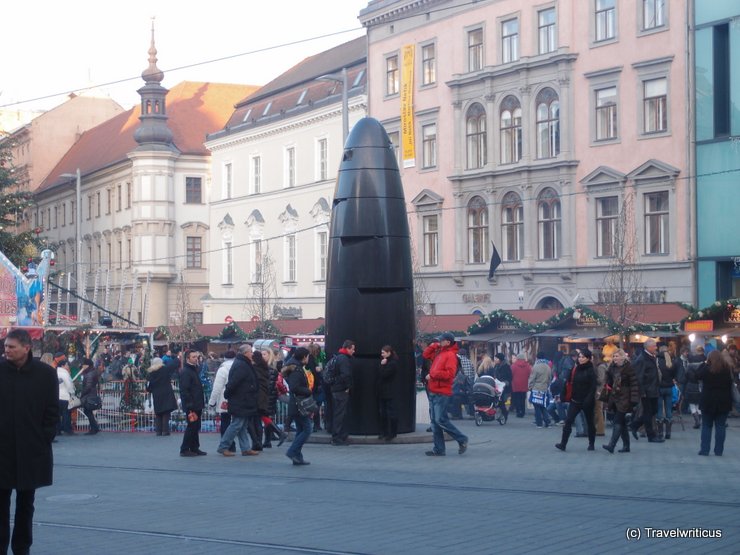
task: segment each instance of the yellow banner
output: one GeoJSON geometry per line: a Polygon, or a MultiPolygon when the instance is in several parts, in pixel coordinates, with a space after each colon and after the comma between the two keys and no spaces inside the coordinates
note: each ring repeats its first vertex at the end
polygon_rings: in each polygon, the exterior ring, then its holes
{"type": "Polygon", "coordinates": [[[413,95],[414,87],[414,59],[415,45],[405,45],[402,51],[402,65],[400,89],[401,133],[402,161],[403,167],[411,167],[415,166],[415,148],[414,125],[413,95]]]}

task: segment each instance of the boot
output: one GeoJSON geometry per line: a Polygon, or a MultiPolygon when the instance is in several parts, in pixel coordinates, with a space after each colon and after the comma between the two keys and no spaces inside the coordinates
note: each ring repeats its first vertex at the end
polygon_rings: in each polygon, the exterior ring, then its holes
{"type": "Polygon", "coordinates": [[[630,452],[630,435],[625,426],[622,430],[621,437],[623,445],[622,449],[618,450],[619,453],[626,453],[630,452]]]}
{"type": "Polygon", "coordinates": [[[699,414],[695,413],[693,413],[694,423],[693,429],[699,429],[701,424],[700,418],[699,414]]]}
{"type": "Polygon", "coordinates": [[[622,429],[623,429],[622,425],[615,423],[613,427],[612,435],[608,444],[602,446],[604,449],[613,454],[616,444],[618,440],[622,434],[622,429]]]}
{"type": "Polygon", "coordinates": [[[664,421],[665,427],[665,433],[664,438],[666,439],[670,439],[671,437],[672,421],[670,420],[666,420],[664,421]]]}
{"type": "Polygon", "coordinates": [[[656,438],[658,439],[662,439],[663,437],[664,424],[664,420],[659,420],[656,422],[657,432],[656,438]]]}
{"type": "Polygon", "coordinates": [[[565,451],[567,446],[568,440],[571,433],[570,429],[569,431],[564,429],[562,433],[561,442],[555,445],[556,448],[562,451],[565,451]]]}
{"type": "Polygon", "coordinates": [[[391,441],[396,438],[397,434],[398,421],[395,419],[390,419],[389,424],[389,434],[384,438],[388,441],[391,441]]]}

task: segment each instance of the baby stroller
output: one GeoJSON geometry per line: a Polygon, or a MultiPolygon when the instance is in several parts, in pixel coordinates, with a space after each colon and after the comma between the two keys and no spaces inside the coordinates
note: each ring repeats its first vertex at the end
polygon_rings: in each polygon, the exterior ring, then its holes
{"type": "Polygon", "coordinates": [[[500,404],[501,394],[505,385],[504,383],[488,375],[482,375],[478,377],[473,385],[472,393],[475,412],[475,422],[478,427],[485,421],[490,421],[497,420],[500,425],[504,425],[506,421],[503,414],[497,415],[500,404]]]}

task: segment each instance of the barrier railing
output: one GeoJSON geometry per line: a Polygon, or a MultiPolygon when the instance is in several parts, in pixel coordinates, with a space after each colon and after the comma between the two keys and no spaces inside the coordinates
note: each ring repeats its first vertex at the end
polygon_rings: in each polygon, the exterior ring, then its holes
{"type": "MultiPolygon", "coordinates": [[[[125,381],[110,381],[100,385],[99,391],[103,406],[94,413],[101,431],[118,432],[154,432],[154,414],[151,394],[146,391],[146,381],[129,380],[125,381]]],[[[178,409],[172,412],[170,420],[170,431],[181,432],[187,427],[186,416],[180,407],[179,388],[174,382],[173,387],[178,403],[178,409]]],[[[220,423],[219,413],[207,406],[202,413],[201,432],[218,432],[220,423]]],[[[80,407],[72,412],[73,427],[80,432],[89,430],[89,422],[80,407]]],[[[287,405],[278,401],[275,423],[282,427],[287,415],[287,405]]]]}

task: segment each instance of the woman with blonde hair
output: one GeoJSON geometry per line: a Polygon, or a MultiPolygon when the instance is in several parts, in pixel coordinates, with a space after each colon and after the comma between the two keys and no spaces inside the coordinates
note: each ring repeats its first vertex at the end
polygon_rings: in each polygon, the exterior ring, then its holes
{"type": "Polygon", "coordinates": [[[676,382],[677,365],[673,362],[667,346],[661,346],[657,358],[657,362],[660,373],[660,378],[658,394],[658,407],[656,417],[657,426],[659,436],[665,433],[664,438],[669,440],[671,437],[673,398],[673,387],[676,382]]]}
{"type": "Polygon", "coordinates": [[[608,444],[601,446],[610,453],[614,453],[615,446],[621,437],[623,448],[618,451],[622,453],[630,452],[630,442],[629,431],[626,421],[626,415],[636,407],[640,400],[640,389],[636,374],[631,365],[628,357],[623,349],[618,349],[612,353],[612,361],[607,370],[606,381],[602,395],[602,402],[607,402],[608,410],[614,414],[612,435],[608,444]]]}
{"type": "Polygon", "coordinates": [[[712,429],[715,429],[715,441],[714,452],[715,456],[722,456],[723,454],[726,432],[726,421],[732,405],[731,387],[733,383],[733,375],[731,369],[726,365],[720,352],[714,349],[708,356],[707,361],[699,370],[699,377],[703,384],[701,395],[700,407],[702,412],[701,437],[701,443],[698,455],[708,456],[711,443],[712,429]]]}
{"type": "Polygon", "coordinates": [[[481,375],[488,374],[493,370],[494,363],[492,358],[487,352],[482,358],[478,366],[477,371],[477,375],[481,375]]]}

